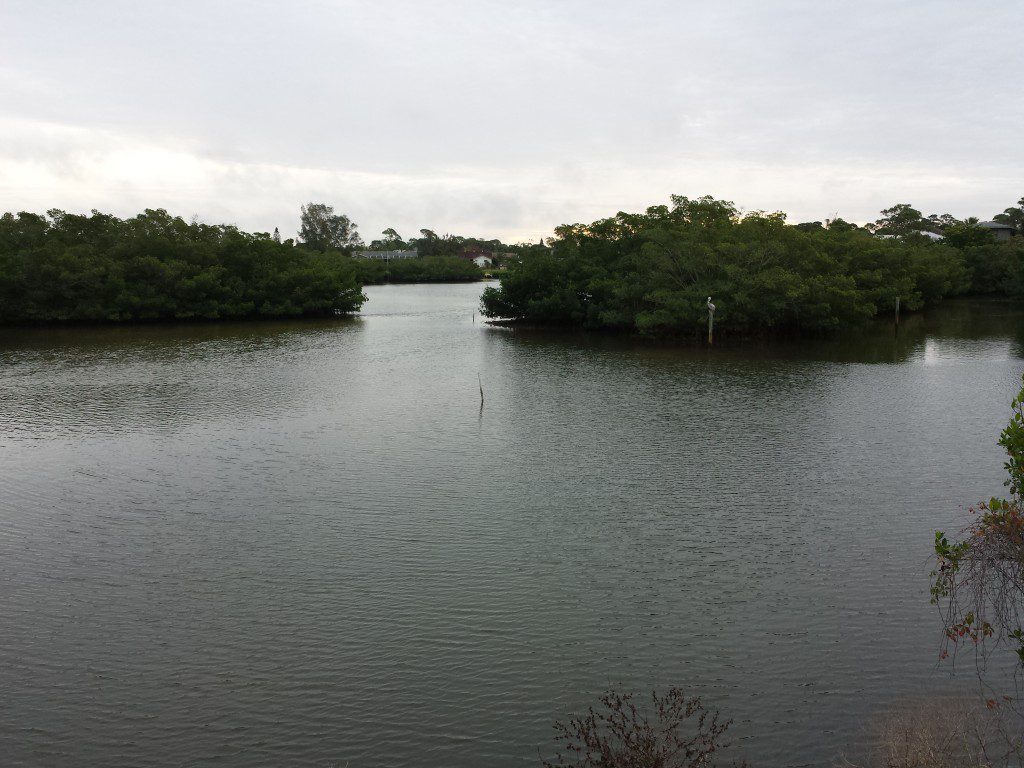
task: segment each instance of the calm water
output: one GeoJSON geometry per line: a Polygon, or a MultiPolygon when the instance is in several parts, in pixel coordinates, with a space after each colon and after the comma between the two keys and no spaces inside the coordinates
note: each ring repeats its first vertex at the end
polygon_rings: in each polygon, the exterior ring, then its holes
{"type": "Polygon", "coordinates": [[[930,543],[935,528],[957,526],[964,505],[1002,490],[1002,456],[995,442],[1024,369],[1024,313],[1005,303],[958,303],[858,341],[708,351],[494,329],[472,320],[480,285],[371,287],[364,316],[348,321],[0,331],[0,754],[3,765],[436,766],[536,765],[549,751],[552,719],[586,706],[609,684],[644,689],[683,685],[731,715],[742,750],[760,766],[821,764],[860,741],[871,715],[905,696],[973,687],[966,666],[954,679],[936,665],[939,620],[927,600],[930,543]],[[479,409],[478,372],[487,396],[479,409]]]}

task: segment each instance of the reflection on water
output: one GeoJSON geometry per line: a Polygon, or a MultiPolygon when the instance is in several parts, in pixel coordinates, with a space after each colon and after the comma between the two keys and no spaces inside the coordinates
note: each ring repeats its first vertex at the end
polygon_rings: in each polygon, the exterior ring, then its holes
{"type": "Polygon", "coordinates": [[[587,704],[609,683],[641,688],[685,685],[736,718],[736,734],[758,765],[821,764],[862,739],[866,718],[903,694],[970,688],[969,675],[951,679],[936,666],[937,620],[927,601],[928,548],[934,528],[956,525],[962,505],[1001,491],[1002,459],[995,441],[1020,378],[1024,314],[1012,303],[964,301],[850,338],[701,349],[628,339],[493,328],[473,317],[480,285],[374,287],[363,317],[337,321],[0,331],[0,751],[13,765],[178,764],[535,765],[555,717],[587,704]],[[487,394],[480,412],[477,374],[487,394]]]}
{"type": "Polygon", "coordinates": [[[0,359],[4,372],[4,407],[21,415],[9,427],[27,431],[38,437],[45,432],[125,431],[135,425],[172,427],[179,421],[195,418],[285,417],[289,405],[306,385],[306,375],[316,369],[318,352],[336,336],[359,331],[359,319],[328,322],[204,325],[128,328],[107,327],[72,330],[19,330],[0,333],[0,359]]]}
{"type": "Polygon", "coordinates": [[[1016,301],[965,299],[950,301],[928,312],[902,316],[898,328],[890,321],[879,320],[850,332],[815,338],[793,339],[733,340],[726,337],[717,340],[714,351],[670,340],[657,340],[596,334],[556,332],[542,329],[498,328],[494,330],[516,335],[523,344],[565,345],[604,350],[660,349],[675,357],[692,356],[739,357],[746,360],[759,359],[819,361],[854,363],[900,363],[921,360],[931,349],[941,356],[947,355],[952,359],[974,356],[1007,355],[1018,359],[1024,352],[1024,313],[1016,301]]]}

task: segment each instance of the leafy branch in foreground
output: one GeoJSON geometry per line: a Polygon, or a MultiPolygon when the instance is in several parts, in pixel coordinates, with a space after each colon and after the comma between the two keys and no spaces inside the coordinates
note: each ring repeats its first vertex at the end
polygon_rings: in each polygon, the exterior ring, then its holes
{"type": "Polygon", "coordinates": [[[586,715],[575,715],[567,722],[558,721],[555,725],[555,740],[560,750],[553,761],[543,761],[544,768],[703,768],[718,765],[718,755],[729,746],[721,741],[732,720],[721,720],[717,711],[705,708],[699,697],[686,697],[681,689],[673,687],[662,697],[652,691],[650,711],[644,711],[635,703],[633,694],[608,691],[601,698],[599,708],[589,707],[586,715]]]}
{"type": "MultiPolygon", "coordinates": [[[[976,517],[961,533],[959,539],[951,542],[941,530],[935,536],[936,569],[932,574],[931,600],[943,611],[944,639],[940,657],[945,658],[965,647],[974,648],[980,672],[995,649],[1008,646],[1015,654],[1017,679],[1024,668],[1024,498],[1024,388],[1012,402],[1013,414],[999,441],[1009,456],[1005,466],[1009,475],[1006,482],[1011,494],[1009,499],[993,498],[970,510],[976,517]]],[[[997,706],[996,699],[989,699],[989,707],[997,706]]]]}

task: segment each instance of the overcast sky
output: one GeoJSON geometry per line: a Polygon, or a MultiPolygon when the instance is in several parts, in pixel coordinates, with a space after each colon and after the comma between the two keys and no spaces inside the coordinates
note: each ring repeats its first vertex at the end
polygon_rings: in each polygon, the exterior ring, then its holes
{"type": "Polygon", "coordinates": [[[354,218],[367,242],[388,225],[409,237],[421,228],[477,236],[535,240],[560,223],[587,221],[664,202],[671,193],[729,198],[743,209],[786,210],[792,222],[839,216],[856,221],[874,220],[880,208],[907,201],[927,212],[989,218],[1024,195],[1024,4],[1021,0],[661,1],[295,0],[288,2],[2,0],[0,21],[0,210],[98,209],[126,216],[152,206],[212,223],[229,222],[248,230],[295,233],[301,203],[324,201],[354,218]]]}

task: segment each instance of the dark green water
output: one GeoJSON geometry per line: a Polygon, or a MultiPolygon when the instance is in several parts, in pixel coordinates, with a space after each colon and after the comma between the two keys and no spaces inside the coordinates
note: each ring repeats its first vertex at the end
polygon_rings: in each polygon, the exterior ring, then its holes
{"type": "Polygon", "coordinates": [[[608,684],[644,689],[682,684],[734,718],[738,744],[758,766],[819,765],[862,742],[872,715],[906,697],[977,688],[966,666],[953,678],[937,663],[939,620],[927,600],[932,531],[963,522],[962,506],[1002,491],[1002,454],[995,443],[1024,370],[1024,313],[1009,303],[959,302],[857,340],[707,350],[491,328],[471,319],[480,285],[371,287],[364,316],[350,321],[2,331],[0,335],[0,759],[4,765],[437,766],[535,765],[549,750],[552,720],[589,704],[608,684]],[[479,408],[478,372],[487,396],[479,408]]]}

